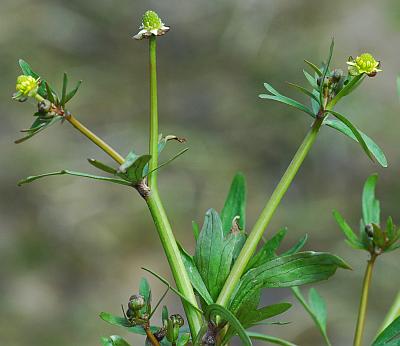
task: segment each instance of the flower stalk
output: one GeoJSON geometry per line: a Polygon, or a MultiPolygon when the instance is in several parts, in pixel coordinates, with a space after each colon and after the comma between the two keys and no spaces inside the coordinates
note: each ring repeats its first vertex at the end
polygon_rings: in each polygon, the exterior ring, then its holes
{"type": "Polygon", "coordinates": [[[377,257],[376,255],[372,254],[368,262],[365,273],[363,283],[362,293],[360,301],[359,310],[356,329],[354,339],[353,346],[361,346],[362,344],[363,335],[365,324],[367,307],[368,303],[369,289],[371,284],[373,268],[377,257]]]}
{"type": "Polygon", "coordinates": [[[280,202],[285,194],[299,169],[314,143],[316,139],[323,122],[324,118],[316,118],[307,134],[288,167],[261,213],[237,259],[233,267],[217,300],[217,304],[227,307],[234,291],[238,284],[240,279],[244,272],[249,261],[253,255],[262,236],[280,202]]]}

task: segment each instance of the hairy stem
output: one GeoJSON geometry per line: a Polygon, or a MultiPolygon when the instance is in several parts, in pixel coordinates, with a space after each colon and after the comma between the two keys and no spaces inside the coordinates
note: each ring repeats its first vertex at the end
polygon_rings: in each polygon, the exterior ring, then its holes
{"type": "MultiPolygon", "coordinates": [[[[149,40],[150,80],[150,129],[149,150],[151,157],[149,164],[149,171],[151,172],[148,176],[147,180],[151,193],[146,199],[149,208],[156,227],[179,292],[196,307],[197,303],[192,286],[181,257],[171,226],[159,195],[157,181],[157,170],[153,170],[158,167],[158,115],[157,92],[156,48],[156,36],[151,36],[149,40]]],[[[193,339],[195,338],[201,327],[201,316],[191,305],[182,300],[186,315],[193,339]]]]}
{"type": "Polygon", "coordinates": [[[378,331],[378,335],[379,334],[391,323],[398,317],[400,316],[400,291],[399,291],[396,296],[394,301],[389,310],[381,326],[378,331]]]}
{"type": "Polygon", "coordinates": [[[275,211],[290,185],[300,167],[315,141],[323,121],[323,118],[316,118],[309,131],[293,158],[291,162],[261,213],[237,259],[233,267],[217,300],[217,303],[225,307],[229,304],[231,296],[244,272],[249,261],[253,255],[259,242],[275,211]]]}
{"type": "Polygon", "coordinates": [[[376,255],[372,255],[367,265],[364,277],[363,284],[362,293],[360,301],[358,316],[356,329],[354,339],[353,346],[361,346],[362,344],[363,334],[365,325],[367,306],[368,302],[369,290],[371,282],[373,269],[376,258],[376,255]]]}

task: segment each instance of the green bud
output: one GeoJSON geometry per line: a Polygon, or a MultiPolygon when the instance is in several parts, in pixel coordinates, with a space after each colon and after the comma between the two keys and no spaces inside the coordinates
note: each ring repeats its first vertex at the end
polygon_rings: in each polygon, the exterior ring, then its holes
{"type": "Polygon", "coordinates": [[[167,323],[166,330],[167,328],[166,334],[167,340],[171,342],[176,342],[179,336],[179,329],[184,325],[184,321],[182,317],[178,314],[174,314],[176,315],[171,315],[168,320],[167,323]]]}
{"type": "Polygon", "coordinates": [[[128,304],[129,309],[135,311],[137,311],[141,309],[145,306],[145,301],[143,296],[139,294],[135,294],[130,297],[128,304]]]}

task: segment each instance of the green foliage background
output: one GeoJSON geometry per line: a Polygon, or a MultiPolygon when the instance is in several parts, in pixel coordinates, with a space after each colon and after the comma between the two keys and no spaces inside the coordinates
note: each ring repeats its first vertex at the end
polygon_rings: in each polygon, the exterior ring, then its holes
{"type": "MultiPolygon", "coordinates": [[[[232,177],[237,170],[243,171],[248,178],[248,225],[252,224],[306,132],[310,120],[293,109],[257,98],[266,80],[289,96],[298,96],[283,81],[305,84],[302,74],[303,59],[318,62],[326,56],[331,37],[335,37],[336,45],[332,66],[344,68],[347,57],[369,51],[382,61],[383,73],[368,81],[338,108],[380,145],[390,161],[388,170],[373,165],[354,142],[325,127],[274,218],[268,234],[286,225],[290,229],[287,238],[293,242],[307,232],[311,238],[306,248],[335,252],[351,264],[355,271],[340,271],[327,283],[318,285],[318,292],[328,300],[328,332],[337,346],[351,343],[366,256],[347,248],[330,212],[335,208],[356,228],[361,214],[360,199],[363,182],[371,172],[379,172],[378,197],[382,202],[384,216],[391,215],[399,222],[400,170],[399,145],[399,105],[395,85],[396,76],[400,70],[399,53],[400,6],[397,0],[307,1],[220,0],[213,2],[98,0],[2,0],[0,6],[0,149],[0,343],[12,346],[33,345],[98,345],[100,336],[120,333],[97,318],[100,311],[119,312],[120,303],[125,303],[136,288],[144,265],[170,278],[167,265],[146,207],[137,195],[122,187],[66,177],[55,177],[19,189],[15,183],[24,176],[62,169],[94,171],[84,160],[89,157],[105,159],[104,155],[66,124],[57,126],[22,145],[13,145],[18,130],[29,125],[32,106],[11,101],[18,69],[17,58],[24,58],[52,83],[61,83],[62,71],[68,71],[71,81],[84,79],[80,93],[70,104],[71,111],[125,155],[133,148],[142,152],[146,151],[148,100],[147,44],[129,39],[137,30],[142,13],[149,8],[156,10],[172,30],[159,41],[160,124],[164,133],[187,137],[190,151],[162,172],[160,179],[161,191],[178,238],[188,248],[192,248],[191,219],[202,222],[204,213],[211,206],[220,211],[232,177]]],[[[372,338],[398,288],[398,254],[394,253],[382,257],[377,263],[371,295],[366,335],[372,338]]],[[[296,303],[286,316],[291,325],[264,327],[265,331],[303,345],[321,345],[322,341],[311,320],[296,303]]],[[[290,296],[290,290],[268,289],[263,302],[271,303],[290,296]]],[[[180,312],[178,300],[172,295],[168,297],[171,313],[180,312]]],[[[154,294],[160,294],[165,287],[151,278],[154,294]]]]}

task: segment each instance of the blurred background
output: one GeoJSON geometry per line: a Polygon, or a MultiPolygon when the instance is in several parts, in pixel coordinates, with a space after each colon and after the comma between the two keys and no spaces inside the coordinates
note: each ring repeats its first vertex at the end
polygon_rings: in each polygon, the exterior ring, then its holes
{"type": "MultiPolygon", "coordinates": [[[[148,276],[156,298],[163,292],[164,286],[139,268],[148,267],[172,280],[156,233],[145,205],[138,195],[126,188],[67,176],[50,178],[19,188],[15,182],[26,176],[65,168],[95,173],[85,158],[110,160],[68,124],[57,125],[23,144],[15,145],[19,129],[31,125],[34,103],[19,104],[11,100],[19,70],[16,60],[24,58],[53,85],[60,86],[63,72],[68,71],[71,83],[83,78],[84,83],[69,108],[81,121],[109,142],[124,155],[134,148],[139,153],[147,150],[148,81],[147,41],[132,41],[145,10],[154,8],[172,29],[159,43],[158,51],[160,124],[163,133],[186,137],[191,151],[161,171],[160,182],[162,195],[177,237],[189,251],[193,250],[191,220],[202,222],[205,211],[211,207],[221,210],[232,176],[240,169],[248,179],[248,229],[252,226],[311,123],[307,116],[287,107],[257,97],[266,80],[284,94],[304,100],[284,83],[290,81],[307,85],[302,73],[304,58],[318,63],[326,57],[332,35],[336,42],[332,66],[345,69],[348,56],[368,51],[381,60],[384,72],[366,82],[337,108],[383,147],[389,161],[389,168],[383,169],[371,162],[356,143],[329,128],[324,128],[268,228],[267,237],[284,225],[290,229],[283,247],[288,248],[306,232],[310,237],[306,249],[335,252],[353,265],[354,271],[340,271],[329,281],[315,286],[328,303],[328,332],[335,345],[351,345],[358,306],[358,299],[367,255],[347,247],[331,213],[333,208],[339,209],[353,227],[359,227],[361,187],[369,174],[379,172],[378,195],[382,202],[383,216],[392,215],[399,223],[400,169],[399,146],[399,103],[395,83],[400,67],[400,2],[396,0],[365,1],[267,0],[169,1],[97,0],[2,0],[0,6],[0,111],[2,116],[0,169],[0,343],[8,346],[37,345],[99,345],[100,335],[122,334],[134,345],[142,344],[143,339],[106,324],[97,317],[102,310],[120,314],[120,306],[136,291],[141,276],[148,276]]],[[[366,328],[366,341],[373,337],[399,287],[399,253],[382,256],[376,265],[366,328]]],[[[287,326],[266,326],[262,331],[304,345],[323,345],[322,340],[309,317],[295,302],[293,308],[280,319],[293,322],[287,326]]],[[[289,290],[268,289],[264,292],[263,303],[293,301],[289,290]]],[[[171,312],[181,312],[180,301],[172,293],[166,298],[171,312]]],[[[173,143],[168,150],[169,156],[182,147],[173,143]]]]}

